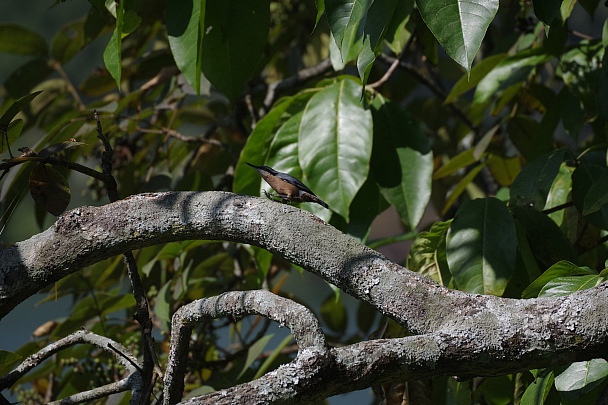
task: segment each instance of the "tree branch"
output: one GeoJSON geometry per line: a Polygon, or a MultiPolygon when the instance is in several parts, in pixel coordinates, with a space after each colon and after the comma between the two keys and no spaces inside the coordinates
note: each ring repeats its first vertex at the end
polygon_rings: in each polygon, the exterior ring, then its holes
{"type": "Polygon", "coordinates": [[[369,304],[420,336],[408,339],[366,342],[333,350],[328,354],[310,352],[308,357],[299,356],[295,361],[241,388],[268,383],[264,378],[296,384],[290,376],[297,376],[300,389],[312,380],[335,385],[322,392],[358,389],[385,378],[421,378],[432,375],[495,375],[606,356],[605,346],[608,334],[608,284],[563,297],[523,300],[508,299],[449,290],[422,276],[393,263],[381,254],[366,247],[308,212],[264,199],[221,192],[170,192],[137,195],[102,207],[83,207],[67,212],[48,230],[0,252],[0,316],[4,316],[21,301],[54,282],[89,265],[129,250],[173,241],[199,239],[235,241],[260,246],[321,277],[351,295],[369,304]],[[305,378],[295,367],[303,362],[319,369],[305,378]],[[360,368],[354,371],[346,366],[349,361],[360,368]],[[383,356],[374,353],[385,347],[383,356]],[[382,371],[384,366],[397,369],[382,371]]]}
{"type": "Polygon", "coordinates": [[[101,387],[66,398],[58,402],[65,404],[80,403],[103,397],[128,390],[132,391],[133,399],[139,401],[142,397],[142,379],[140,373],[140,367],[137,361],[124,346],[108,338],[100,336],[85,330],[81,330],[48,345],[36,353],[28,357],[15,369],[0,379],[0,391],[10,387],[20,378],[32,369],[40,364],[45,360],[58,352],[76,344],[91,344],[113,355],[121,365],[127,369],[131,376],[118,382],[101,387]]]}

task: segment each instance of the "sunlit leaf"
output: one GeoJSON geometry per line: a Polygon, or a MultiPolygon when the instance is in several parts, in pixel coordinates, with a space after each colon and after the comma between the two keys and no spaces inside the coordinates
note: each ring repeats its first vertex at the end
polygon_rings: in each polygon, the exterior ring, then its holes
{"type": "Polygon", "coordinates": [[[564,260],[556,263],[544,272],[540,277],[535,280],[526,288],[522,294],[522,298],[524,299],[537,297],[543,288],[552,280],[558,278],[588,275],[597,275],[597,272],[594,271],[587,267],[580,267],[568,261],[564,260]]]}
{"type": "Polygon", "coordinates": [[[608,362],[603,358],[586,361],[578,362],[573,363],[564,370],[560,372],[556,372],[555,381],[555,388],[559,391],[560,395],[569,401],[582,400],[584,396],[602,384],[608,376],[608,362]]]}
{"type": "Polygon", "coordinates": [[[307,104],[302,120],[298,141],[298,158],[303,171],[303,181],[336,212],[349,222],[349,206],[368,176],[372,145],[372,119],[370,111],[365,109],[360,99],[361,86],[352,80],[342,79],[314,95],[307,104]]]}
{"type": "Polygon", "coordinates": [[[120,90],[120,84],[122,71],[121,56],[123,26],[125,10],[125,1],[120,1],[115,13],[116,21],[116,25],[113,33],[104,51],[103,55],[104,63],[110,74],[116,83],[117,86],[120,90]]]}
{"type": "Polygon", "coordinates": [[[447,237],[447,261],[452,275],[459,289],[463,291],[482,294],[491,294],[501,296],[514,271],[516,252],[516,239],[515,224],[511,215],[504,203],[495,198],[485,198],[465,202],[460,208],[450,226],[447,237]]]}
{"type": "Polygon", "coordinates": [[[271,334],[268,334],[259,339],[254,343],[250,346],[247,352],[247,357],[243,368],[237,377],[237,380],[240,379],[262,352],[270,340],[275,335],[271,334]]]}
{"type": "Polygon", "coordinates": [[[430,230],[421,232],[417,235],[411,246],[407,261],[407,268],[413,271],[418,272],[431,278],[442,285],[448,286],[451,278],[446,257],[446,237],[451,221],[437,222],[432,225],[430,230]]]}
{"type": "Polygon", "coordinates": [[[470,70],[472,63],[484,37],[487,29],[497,12],[499,2],[495,0],[479,0],[475,1],[469,0],[417,0],[417,4],[420,14],[448,55],[468,71],[470,70]]]}

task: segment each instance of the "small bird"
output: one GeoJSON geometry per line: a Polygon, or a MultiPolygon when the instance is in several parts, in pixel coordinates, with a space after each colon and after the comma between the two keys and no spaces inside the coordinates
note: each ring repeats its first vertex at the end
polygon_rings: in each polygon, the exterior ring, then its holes
{"type": "Polygon", "coordinates": [[[255,169],[262,177],[277,193],[277,195],[270,194],[265,191],[263,192],[269,197],[276,197],[281,198],[284,203],[286,201],[291,202],[315,202],[326,208],[329,208],[327,204],[313,193],[309,188],[296,178],[288,174],[277,171],[267,166],[257,166],[247,162],[244,162],[255,169]]]}

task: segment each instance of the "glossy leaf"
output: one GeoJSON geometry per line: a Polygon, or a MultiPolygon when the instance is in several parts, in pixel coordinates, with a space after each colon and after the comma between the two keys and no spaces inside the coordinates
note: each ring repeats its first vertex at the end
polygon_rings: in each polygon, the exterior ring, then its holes
{"type": "Polygon", "coordinates": [[[407,261],[407,268],[411,270],[422,274],[429,277],[444,286],[448,286],[451,278],[448,267],[446,256],[446,237],[451,221],[437,222],[432,225],[430,230],[421,232],[417,235],[410,248],[407,261]]]}
{"type": "Polygon", "coordinates": [[[587,361],[573,363],[560,373],[556,372],[555,381],[555,387],[562,396],[572,401],[580,398],[604,382],[608,374],[608,362],[604,359],[595,359],[587,361]]]}
{"type": "Polygon", "coordinates": [[[20,55],[37,56],[48,56],[48,45],[43,37],[36,33],[22,26],[14,24],[0,24],[0,53],[7,53],[20,55]]]}
{"type": "Polygon", "coordinates": [[[555,297],[568,295],[575,292],[587,289],[592,288],[602,283],[602,282],[606,280],[598,275],[585,275],[587,276],[567,277],[558,277],[551,280],[544,286],[539,294],[539,297],[555,297]]]}
{"type": "Polygon", "coordinates": [[[263,0],[243,3],[235,0],[206,0],[205,29],[202,40],[202,62],[201,66],[206,78],[231,100],[235,100],[258,67],[267,41],[270,17],[269,10],[270,6],[268,0],[263,0]]]}
{"type": "Polygon", "coordinates": [[[372,0],[325,0],[325,9],[329,26],[341,55],[344,62],[347,62],[348,48],[353,42],[358,30],[360,23],[365,21],[367,11],[372,4],[372,0]]]}
{"type": "Polygon", "coordinates": [[[121,58],[122,38],[125,9],[124,10],[125,3],[124,1],[120,1],[115,13],[116,21],[116,25],[109,42],[104,50],[103,57],[106,68],[114,80],[118,88],[120,89],[121,75],[122,73],[121,58]]]}
{"type": "Polygon", "coordinates": [[[531,207],[537,210],[544,209],[552,185],[559,172],[560,166],[564,158],[565,153],[565,149],[558,149],[550,153],[540,157],[534,160],[524,167],[514,181],[511,188],[510,205],[515,205],[531,207]]]}
{"type": "MultiPolygon", "coordinates": [[[[548,194],[545,209],[548,209],[561,206],[567,203],[572,187],[572,178],[571,180],[572,170],[562,164],[557,176],[554,181],[548,194]]],[[[556,224],[561,225],[564,217],[564,208],[558,211],[550,213],[549,216],[556,224]]]]}
{"type": "Polygon", "coordinates": [[[495,0],[479,0],[475,1],[469,0],[462,1],[454,0],[418,0],[417,4],[420,14],[448,55],[468,71],[470,70],[472,63],[484,37],[487,29],[497,12],[499,2],[495,0]]]}
{"type": "Polygon", "coordinates": [[[512,56],[503,59],[479,82],[474,95],[474,103],[485,103],[500,92],[512,86],[525,81],[536,66],[550,59],[552,56],[537,50],[524,51],[512,56]]]}
{"type": "Polygon", "coordinates": [[[200,90],[202,54],[201,45],[203,32],[202,32],[205,16],[205,0],[180,0],[167,3],[166,15],[168,40],[176,64],[190,85],[195,89],[200,90]]]}
{"type": "Polygon", "coordinates": [[[328,86],[310,99],[303,114],[298,141],[298,155],[303,174],[303,180],[317,195],[328,203],[333,210],[349,221],[349,206],[368,176],[372,145],[372,120],[370,111],[365,109],[360,99],[361,86],[352,80],[342,79],[328,86]]]}
{"type": "Polygon", "coordinates": [[[522,296],[525,299],[538,297],[542,289],[551,281],[557,278],[563,278],[577,276],[597,275],[596,272],[587,267],[580,267],[566,260],[562,260],[554,264],[535,280],[523,291],[522,296]]]}
{"type": "Polygon", "coordinates": [[[459,289],[463,291],[482,294],[491,294],[500,296],[503,292],[514,271],[516,251],[516,238],[515,225],[513,218],[503,202],[495,198],[484,198],[465,202],[460,208],[450,226],[447,237],[447,261],[452,275],[459,289]]]}
{"type": "Polygon", "coordinates": [[[431,195],[431,180],[433,168],[433,157],[428,139],[420,126],[408,113],[389,101],[378,95],[372,104],[372,114],[374,121],[374,138],[371,165],[374,178],[387,201],[396,208],[403,222],[411,228],[415,228],[418,224],[423,215],[431,195]]]}

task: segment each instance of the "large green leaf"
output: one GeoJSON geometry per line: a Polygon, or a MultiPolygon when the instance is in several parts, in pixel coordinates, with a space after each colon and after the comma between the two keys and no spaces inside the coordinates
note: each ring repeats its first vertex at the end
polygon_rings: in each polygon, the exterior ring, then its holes
{"type": "Polygon", "coordinates": [[[125,11],[124,7],[126,3],[123,1],[119,1],[117,7],[115,14],[116,20],[116,25],[110,40],[105,49],[103,55],[104,62],[108,71],[116,83],[118,88],[120,88],[121,74],[121,52],[122,42],[123,26],[125,11]]]}
{"type": "Polygon", "coordinates": [[[206,0],[179,0],[167,3],[166,16],[167,31],[170,47],[176,64],[190,85],[199,92],[200,88],[202,52],[201,48],[202,38],[202,27],[204,23],[206,0]]]}
{"type": "Polygon", "coordinates": [[[422,217],[431,195],[431,181],[433,169],[433,157],[428,139],[418,123],[406,112],[391,102],[378,95],[372,104],[372,113],[374,121],[374,136],[371,171],[386,200],[397,209],[404,223],[411,228],[415,228],[422,217]]]}
{"type": "Polygon", "coordinates": [[[511,188],[509,205],[517,205],[521,206],[532,207],[538,210],[543,210],[546,204],[548,195],[552,185],[559,172],[560,166],[564,158],[565,153],[565,149],[559,149],[542,156],[534,160],[524,167],[514,181],[511,188]]]}
{"type": "Polygon", "coordinates": [[[550,59],[552,56],[540,50],[535,49],[521,52],[515,55],[502,59],[479,83],[474,95],[474,103],[485,103],[492,97],[511,86],[518,84],[526,80],[530,74],[537,65],[550,59]]]}
{"type": "Polygon", "coordinates": [[[565,296],[575,292],[587,289],[592,288],[602,283],[605,279],[596,274],[597,275],[590,275],[570,277],[557,277],[550,281],[544,286],[539,294],[539,297],[548,297],[565,296]]]}
{"type": "Polygon", "coordinates": [[[553,371],[550,369],[544,369],[535,376],[534,383],[530,384],[524,393],[521,399],[520,405],[543,405],[553,385],[554,377],[553,371]]]}
{"type": "Polygon", "coordinates": [[[206,78],[231,100],[235,100],[258,67],[268,38],[270,12],[269,0],[243,2],[232,0],[207,0],[205,15],[205,30],[202,40],[202,62],[201,66],[206,78]]]}
{"type": "Polygon", "coordinates": [[[365,109],[360,99],[361,86],[354,81],[345,78],[337,81],[313,96],[308,102],[302,118],[301,129],[298,140],[298,151],[299,161],[303,171],[304,182],[344,218],[349,222],[349,206],[368,176],[372,145],[372,119],[370,111],[365,109]]]}
{"type": "Polygon", "coordinates": [[[61,63],[64,64],[71,60],[82,48],[85,44],[84,31],[85,20],[77,20],[64,25],[58,33],[53,38],[50,49],[52,57],[61,63]]]}
{"type": "Polygon", "coordinates": [[[465,291],[482,294],[491,294],[501,296],[514,270],[516,255],[516,233],[513,218],[504,203],[495,198],[485,198],[465,202],[457,212],[448,232],[447,241],[447,261],[452,275],[459,289],[465,291]]]}
{"type": "Polygon", "coordinates": [[[488,56],[488,57],[480,61],[472,68],[469,75],[463,75],[455,84],[443,103],[450,103],[454,102],[456,98],[475,87],[497,64],[507,57],[506,53],[488,56]]]}
{"type": "Polygon", "coordinates": [[[417,0],[417,5],[422,17],[448,55],[468,71],[470,70],[473,60],[480,46],[489,25],[494,18],[498,9],[499,1],[493,0],[417,0]]]}
{"type": "Polygon", "coordinates": [[[7,53],[32,56],[48,56],[48,45],[43,37],[32,31],[24,27],[14,24],[0,24],[0,53],[7,53]]]}
{"type": "Polygon", "coordinates": [[[559,278],[587,275],[597,275],[597,272],[594,271],[587,267],[580,267],[566,260],[562,260],[554,264],[528,286],[522,293],[522,299],[539,297],[539,294],[547,284],[554,279],[559,278]]]}
{"type": "Polygon", "coordinates": [[[553,21],[560,13],[560,8],[561,2],[556,1],[552,0],[532,0],[535,16],[540,20],[546,25],[552,25],[553,21]]]}

